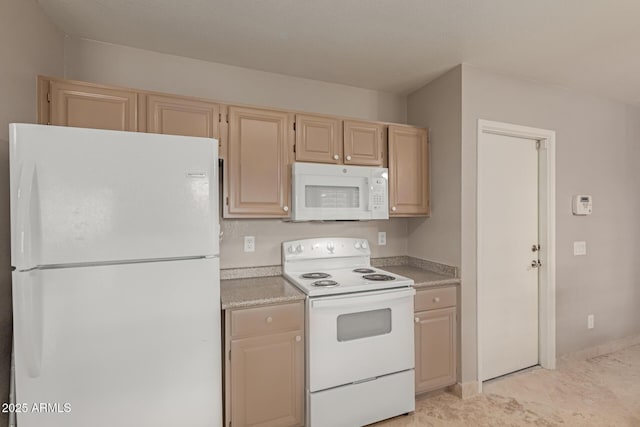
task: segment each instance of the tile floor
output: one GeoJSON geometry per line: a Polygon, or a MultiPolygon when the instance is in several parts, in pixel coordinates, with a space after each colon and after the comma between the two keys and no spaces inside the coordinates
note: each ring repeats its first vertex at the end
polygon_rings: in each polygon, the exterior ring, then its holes
{"type": "Polygon", "coordinates": [[[453,426],[566,426],[640,426],[640,344],[623,350],[584,361],[559,361],[557,369],[553,371],[535,368],[484,383],[484,393],[465,400],[460,399],[446,392],[441,392],[417,398],[416,412],[408,416],[402,416],[375,424],[376,427],[453,426]]]}

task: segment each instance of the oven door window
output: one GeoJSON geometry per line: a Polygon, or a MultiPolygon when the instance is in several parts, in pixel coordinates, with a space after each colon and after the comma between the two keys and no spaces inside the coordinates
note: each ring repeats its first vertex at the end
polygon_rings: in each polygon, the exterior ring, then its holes
{"type": "Polygon", "coordinates": [[[392,326],[392,314],[390,308],[389,308],[339,315],[337,318],[337,337],[339,342],[349,341],[387,334],[391,332],[392,326]]]}

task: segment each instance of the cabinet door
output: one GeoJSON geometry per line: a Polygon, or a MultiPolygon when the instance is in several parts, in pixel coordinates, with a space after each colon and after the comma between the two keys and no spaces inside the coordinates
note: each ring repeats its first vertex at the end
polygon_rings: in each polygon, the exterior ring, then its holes
{"type": "Polygon", "coordinates": [[[229,137],[226,172],[228,183],[228,193],[226,203],[225,217],[289,217],[290,183],[290,165],[293,153],[293,134],[292,115],[285,112],[236,107],[229,107],[229,137]]]}
{"type": "Polygon", "coordinates": [[[147,98],[147,131],[153,133],[215,138],[219,137],[219,105],[212,103],[175,97],[153,95],[149,94],[147,98]]]}
{"type": "Polygon", "coordinates": [[[51,103],[50,108],[50,120],[53,125],[127,131],[137,131],[137,93],[133,91],[105,88],[66,82],[50,81],[50,88],[51,103]]]}
{"type": "Polygon", "coordinates": [[[302,331],[294,331],[285,333],[235,340],[231,342],[231,423],[234,427],[253,426],[271,427],[282,426],[303,426],[304,378],[304,346],[302,331]]]}
{"type": "Polygon", "coordinates": [[[429,214],[429,194],[428,190],[429,182],[427,133],[426,129],[414,128],[406,126],[396,126],[390,125],[388,139],[389,187],[390,216],[425,216],[429,214]]]}
{"type": "Polygon", "coordinates": [[[456,383],[456,369],[457,365],[456,348],[456,308],[450,308],[427,311],[416,313],[415,334],[415,365],[416,393],[420,393],[430,391],[456,383]]]}
{"type": "Polygon", "coordinates": [[[382,166],[383,162],[384,138],[383,134],[384,130],[384,125],[377,123],[344,120],[343,124],[344,128],[344,163],[355,165],[382,166]]]}
{"type": "Polygon", "coordinates": [[[341,120],[327,117],[307,115],[296,115],[296,161],[307,162],[314,162],[339,164],[342,160],[342,124],[341,120]]]}

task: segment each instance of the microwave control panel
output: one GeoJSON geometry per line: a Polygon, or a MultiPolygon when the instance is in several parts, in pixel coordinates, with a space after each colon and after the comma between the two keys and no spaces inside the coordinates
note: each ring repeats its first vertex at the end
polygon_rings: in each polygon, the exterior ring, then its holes
{"type": "Polygon", "coordinates": [[[372,177],[371,184],[371,194],[370,198],[372,217],[374,219],[388,219],[388,181],[383,172],[372,177]]]}

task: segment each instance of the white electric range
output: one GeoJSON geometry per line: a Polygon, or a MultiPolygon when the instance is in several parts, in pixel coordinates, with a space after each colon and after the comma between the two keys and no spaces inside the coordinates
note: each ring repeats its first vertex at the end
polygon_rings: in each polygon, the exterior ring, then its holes
{"type": "Polygon", "coordinates": [[[370,259],[371,251],[367,240],[354,238],[317,238],[284,242],[282,248],[284,276],[306,294],[306,333],[307,337],[306,366],[306,418],[308,427],[349,427],[365,425],[398,415],[414,411],[414,344],[413,303],[414,297],[413,280],[371,266],[370,259]]]}

